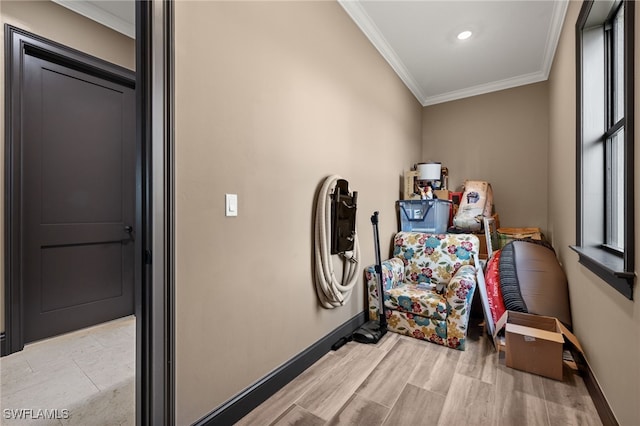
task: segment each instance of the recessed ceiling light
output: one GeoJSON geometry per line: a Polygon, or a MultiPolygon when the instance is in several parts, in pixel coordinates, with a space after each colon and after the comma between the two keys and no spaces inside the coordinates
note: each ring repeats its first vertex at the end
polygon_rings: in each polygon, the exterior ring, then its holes
{"type": "Polygon", "coordinates": [[[457,37],[460,40],[465,40],[471,37],[472,36],[472,32],[467,30],[458,34],[457,37]]]}

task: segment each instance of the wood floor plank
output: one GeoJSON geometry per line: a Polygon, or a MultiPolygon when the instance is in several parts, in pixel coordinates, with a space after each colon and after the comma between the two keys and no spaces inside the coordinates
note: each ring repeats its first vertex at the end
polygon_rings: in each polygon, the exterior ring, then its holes
{"type": "MultiPolygon", "coordinates": [[[[384,341],[385,340],[381,340],[378,344],[366,344],[360,343],[353,341],[348,343],[338,350],[333,352],[335,355],[339,356],[343,352],[345,352],[344,358],[359,358],[368,354],[372,351],[383,355],[389,350],[385,348],[384,341]]],[[[383,339],[387,338],[385,336],[383,339]]]]}
{"type": "Polygon", "coordinates": [[[457,373],[480,380],[486,383],[495,384],[498,361],[498,355],[491,340],[488,336],[480,334],[476,329],[472,334],[470,331],[467,341],[466,350],[462,352],[457,368],[457,373]]]}
{"type": "Polygon", "coordinates": [[[334,417],[327,424],[327,426],[352,426],[356,425],[369,426],[376,426],[381,425],[390,411],[389,408],[375,402],[366,399],[356,394],[352,397],[334,417]]]}
{"type": "Polygon", "coordinates": [[[417,365],[416,360],[420,359],[425,348],[428,343],[415,339],[408,340],[404,339],[400,339],[396,343],[377,366],[356,391],[356,393],[370,400],[378,403],[387,407],[391,407],[397,399],[417,365]]]}
{"type": "Polygon", "coordinates": [[[387,426],[412,425],[428,426],[433,425],[437,425],[446,399],[441,395],[420,388],[411,384],[407,384],[401,393],[396,403],[383,424],[387,426]]]}
{"type": "Polygon", "coordinates": [[[304,409],[296,405],[293,405],[279,418],[274,422],[270,424],[273,426],[321,426],[325,424],[324,420],[316,416],[304,409]]]}
{"type": "Polygon", "coordinates": [[[438,424],[440,426],[450,425],[455,426],[467,424],[480,425],[494,425],[495,386],[465,375],[456,373],[453,378],[451,385],[441,412],[438,424]]]}
{"type": "Polygon", "coordinates": [[[441,394],[445,397],[449,389],[450,385],[462,352],[442,346],[434,344],[429,344],[425,349],[417,365],[412,374],[407,382],[427,390],[441,394]]]}
{"type": "Polygon", "coordinates": [[[330,371],[338,365],[338,360],[342,358],[336,357],[333,352],[330,352],[273,395],[267,400],[249,413],[236,424],[240,426],[260,426],[268,424],[276,419],[280,416],[295,403],[298,398],[302,395],[315,383],[321,380],[330,371]]]}
{"type": "Polygon", "coordinates": [[[506,396],[512,391],[516,391],[524,393],[540,398],[544,400],[545,396],[543,388],[543,381],[546,379],[541,376],[510,368],[500,364],[497,368],[497,386],[499,391],[506,396]]]}
{"type": "Polygon", "coordinates": [[[554,425],[556,421],[560,424],[567,419],[574,422],[577,418],[586,422],[577,424],[601,424],[600,420],[592,400],[584,383],[583,379],[566,366],[564,366],[563,373],[563,380],[559,381],[543,377],[542,380],[545,399],[548,407],[550,420],[554,425]]]}
{"type": "Polygon", "coordinates": [[[547,407],[549,415],[550,423],[553,426],[573,426],[577,425],[582,426],[601,426],[602,422],[596,412],[595,414],[590,410],[584,411],[564,406],[553,402],[547,401],[547,407]]]}
{"type": "Polygon", "coordinates": [[[326,374],[322,380],[315,384],[298,400],[297,404],[319,417],[328,421],[336,414],[351,397],[355,391],[382,360],[386,353],[373,345],[366,345],[353,342],[346,345],[354,353],[339,361],[337,366],[326,374]]]}
{"type": "Polygon", "coordinates": [[[524,424],[534,426],[549,426],[549,421],[541,377],[531,374],[502,366],[498,366],[496,384],[496,398],[494,406],[494,418],[498,426],[510,426],[516,424],[524,424]]]}
{"type": "Polygon", "coordinates": [[[402,336],[397,333],[391,332],[387,332],[376,346],[377,346],[382,350],[388,351],[391,350],[397,341],[404,336],[402,336]]]}
{"type": "MultiPolygon", "coordinates": [[[[374,347],[380,350],[387,351],[392,348],[399,336],[397,333],[387,332],[378,343],[374,344],[366,344],[366,346],[374,347]]],[[[362,346],[362,344],[352,341],[344,346],[337,350],[331,352],[338,357],[342,357],[349,356],[354,348],[362,346]]]]}

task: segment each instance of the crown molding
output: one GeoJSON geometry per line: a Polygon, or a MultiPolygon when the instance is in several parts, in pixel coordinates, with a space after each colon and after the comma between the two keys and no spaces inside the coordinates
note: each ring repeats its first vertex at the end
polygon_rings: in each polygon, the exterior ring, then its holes
{"type": "Polygon", "coordinates": [[[474,86],[461,90],[449,92],[425,98],[421,100],[422,106],[428,106],[475,96],[503,90],[535,83],[546,80],[549,76],[542,71],[514,77],[502,80],[474,86]]]}
{"type": "Polygon", "coordinates": [[[426,96],[421,89],[419,85],[391,47],[379,29],[362,6],[359,1],[349,0],[338,0],[338,2],[388,63],[413,94],[419,101],[426,98],[426,96]]]}
{"type": "Polygon", "coordinates": [[[542,69],[545,76],[545,81],[548,77],[555,57],[555,53],[557,48],[569,3],[569,2],[565,0],[563,1],[558,1],[554,2],[554,8],[552,13],[551,22],[547,36],[543,60],[543,65],[542,69]]]}

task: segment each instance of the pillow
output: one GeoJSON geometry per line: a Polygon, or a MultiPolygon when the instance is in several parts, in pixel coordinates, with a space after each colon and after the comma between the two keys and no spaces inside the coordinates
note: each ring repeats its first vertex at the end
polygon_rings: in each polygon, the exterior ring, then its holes
{"type": "Polygon", "coordinates": [[[497,250],[489,260],[485,272],[485,283],[487,291],[487,296],[492,317],[495,324],[500,317],[501,317],[506,310],[503,299],[500,284],[499,264],[501,255],[501,250],[497,250]]]}

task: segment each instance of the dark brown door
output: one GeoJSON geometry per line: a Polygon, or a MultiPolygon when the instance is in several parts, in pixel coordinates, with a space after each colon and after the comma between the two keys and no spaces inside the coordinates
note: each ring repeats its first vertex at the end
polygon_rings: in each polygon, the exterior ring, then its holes
{"type": "Polygon", "coordinates": [[[134,262],[135,184],[135,90],[84,72],[26,54],[24,58],[22,128],[23,154],[22,197],[22,270],[24,282],[24,341],[29,342],[128,315],[134,313],[134,262]]]}

